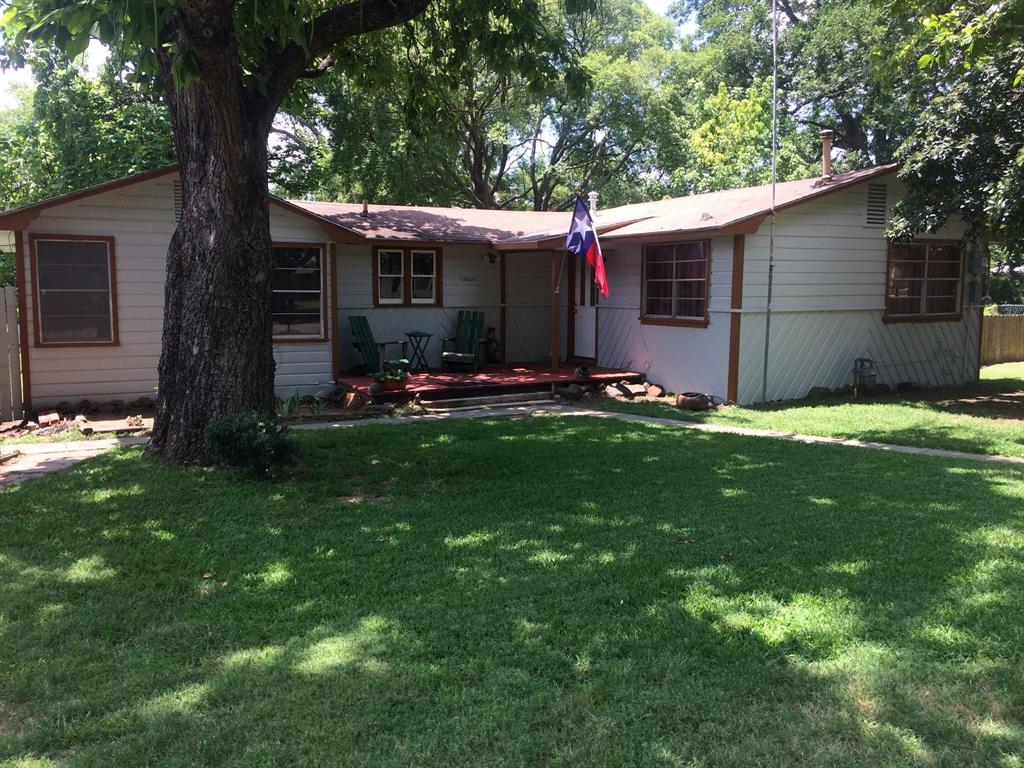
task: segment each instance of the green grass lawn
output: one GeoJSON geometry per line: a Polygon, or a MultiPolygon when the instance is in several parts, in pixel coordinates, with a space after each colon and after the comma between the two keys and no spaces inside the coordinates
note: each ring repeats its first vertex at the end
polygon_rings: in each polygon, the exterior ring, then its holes
{"type": "Polygon", "coordinates": [[[888,395],[859,401],[831,398],[820,401],[799,401],[752,407],[728,407],[710,412],[680,411],[667,401],[637,402],[606,400],[594,401],[594,407],[628,413],[820,436],[862,440],[990,454],[1024,456],[1024,362],[984,367],[980,384],[964,387],[925,390],[909,395],[888,395]]]}
{"type": "Polygon", "coordinates": [[[1017,469],[828,446],[811,446],[577,417],[364,427],[300,435],[300,464],[283,482],[259,484],[227,472],[167,470],[129,449],[0,493],[0,764],[11,766],[567,766],[1019,766],[1024,758],[1024,472],[1017,469]]]}

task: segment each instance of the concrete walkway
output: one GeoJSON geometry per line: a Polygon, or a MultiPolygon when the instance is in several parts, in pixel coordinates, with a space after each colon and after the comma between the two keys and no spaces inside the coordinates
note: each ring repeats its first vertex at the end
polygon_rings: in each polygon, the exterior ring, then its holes
{"type": "Polygon", "coordinates": [[[137,437],[43,443],[7,444],[3,446],[4,456],[15,452],[19,454],[13,458],[0,463],[0,486],[13,484],[54,471],[66,468],[116,447],[146,443],[149,438],[137,437]]]}
{"type": "MultiPolygon", "coordinates": [[[[478,418],[527,418],[535,416],[583,416],[715,433],[764,438],[797,443],[835,445],[903,454],[1008,465],[1024,467],[1024,457],[992,455],[855,440],[805,435],[654,417],[555,404],[547,405],[498,406],[460,411],[346,421],[293,425],[294,430],[348,429],[370,425],[404,424],[478,418]]],[[[103,440],[25,444],[4,447],[4,451],[19,450],[20,456],[0,464],[0,485],[8,485],[67,467],[116,447],[143,444],[149,440],[144,437],[126,437],[103,440]]]]}

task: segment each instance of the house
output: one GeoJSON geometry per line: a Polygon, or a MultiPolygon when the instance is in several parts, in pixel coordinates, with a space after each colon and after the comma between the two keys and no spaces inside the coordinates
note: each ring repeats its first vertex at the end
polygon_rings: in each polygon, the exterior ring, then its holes
{"type": "MultiPolygon", "coordinates": [[[[826,162],[822,177],[777,184],[774,227],[767,185],[603,209],[596,215],[612,295],[600,301],[587,266],[565,255],[562,246],[570,214],[272,200],[269,223],[275,247],[274,344],[279,395],[318,391],[359,362],[348,328],[348,315],[366,315],[377,339],[400,339],[411,329],[433,333],[426,355],[434,367],[459,309],[482,309],[509,362],[587,364],[639,372],[673,391],[706,391],[743,404],[803,397],[814,386],[836,387],[848,382],[856,358],[870,358],[883,383],[913,382],[925,386],[971,382],[978,377],[984,262],[982,253],[961,246],[959,224],[907,244],[888,244],[883,233],[889,208],[902,192],[891,165],[832,176],[826,162]],[[769,259],[773,242],[769,335],[769,259]]],[[[176,168],[168,166],[0,214],[0,241],[16,251],[24,400],[30,404],[133,399],[154,394],[160,348],[165,256],[181,202],[176,168]]]]}

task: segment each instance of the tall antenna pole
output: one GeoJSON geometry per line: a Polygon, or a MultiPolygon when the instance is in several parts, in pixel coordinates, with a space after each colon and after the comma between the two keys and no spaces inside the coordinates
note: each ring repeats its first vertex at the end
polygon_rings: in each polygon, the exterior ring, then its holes
{"type": "Polygon", "coordinates": [[[761,396],[761,402],[767,402],[767,388],[769,357],[771,317],[771,307],[773,287],[775,237],[778,136],[778,0],[772,0],[772,138],[771,161],[771,191],[769,253],[764,348],[761,396]]]}

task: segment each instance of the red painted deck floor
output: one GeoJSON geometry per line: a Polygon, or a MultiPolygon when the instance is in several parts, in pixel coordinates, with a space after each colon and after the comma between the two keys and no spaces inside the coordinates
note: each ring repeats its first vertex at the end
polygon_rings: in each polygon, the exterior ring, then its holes
{"type": "MultiPolygon", "coordinates": [[[[499,388],[511,390],[539,385],[568,384],[577,381],[574,367],[563,366],[555,372],[545,365],[522,364],[490,366],[476,373],[469,371],[452,373],[437,371],[412,373],[407,380],[405,394],[412,394],[499,388]]],[[[625,370],[602,368],[592,368],[590,381],[607,382],[626,380],[637,381],[642,380],[642,374],[625,370]]],[[[366,376],[340,376],[335,380],[339,384],[365,393],[373,382],[366,376]]]]}

